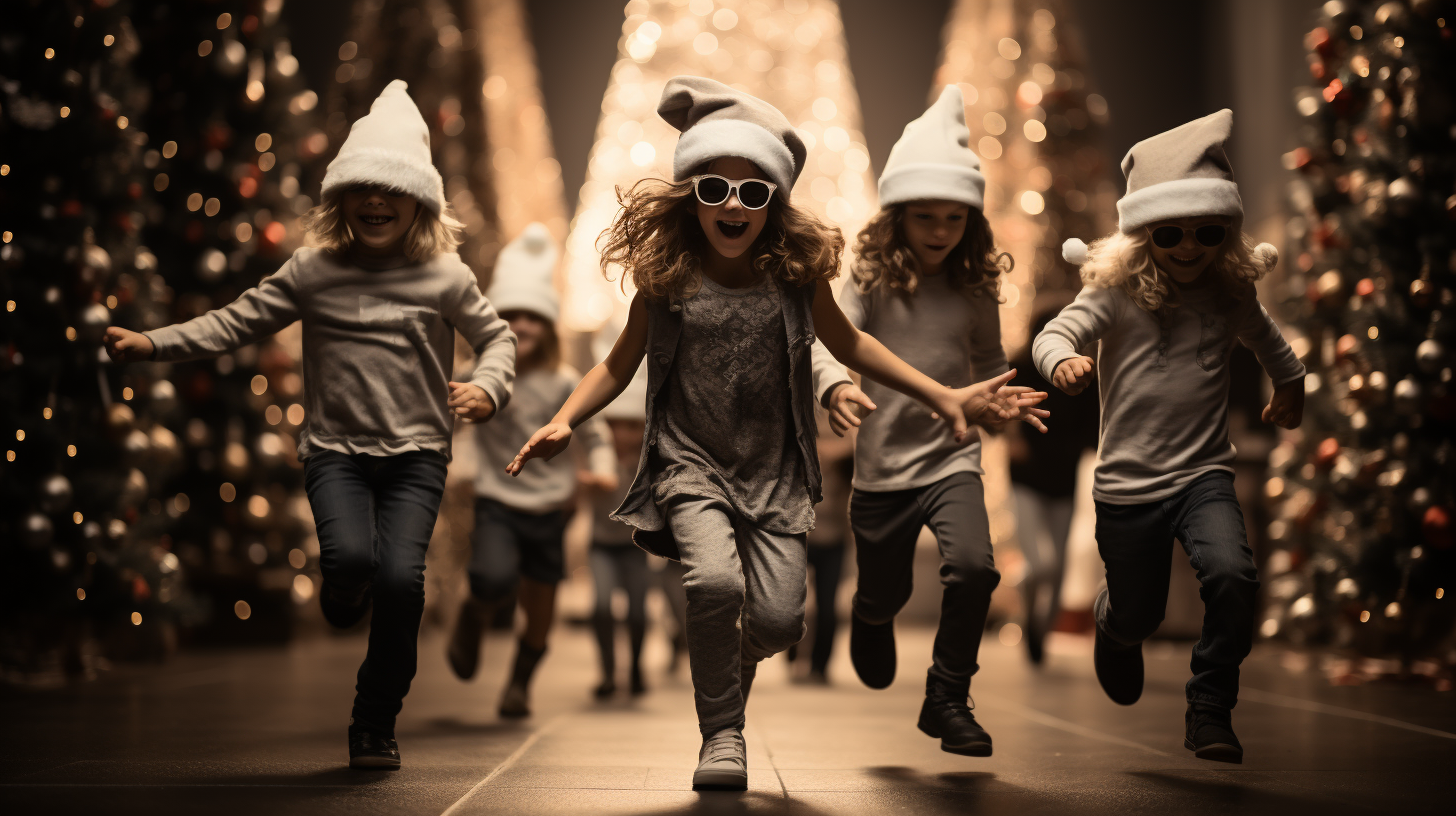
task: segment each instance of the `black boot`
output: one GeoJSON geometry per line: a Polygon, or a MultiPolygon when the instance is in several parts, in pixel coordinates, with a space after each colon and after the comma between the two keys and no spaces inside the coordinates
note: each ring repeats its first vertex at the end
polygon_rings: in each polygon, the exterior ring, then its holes
{"type": "Polygon", "coordinates": [[[454,673],[462,680],[470,680],[477,671],[484,628],[489,616],[489,607],[470,595],[462,604],[460,609],[447,651],[447,659],[454,673]]]}
{"type": "Polygon", "coordinates": [[[397,742],[392,735],[387,735],[360,724],[350,724],[348,731],[348,737],[350,757],[350,767],[357,769],[398,769],[401,765],[397,742]]]}
{"type": "MultiPolygon", "coordinates": [[[[1103,632],[1099,621],[1095,624],[1094,657],[1094,669],[1100,684],[1111,700],[1122,705],[1132,705],[1140,698],[1144,683],[1144,667],[1141,643],[1130,646],[1124,646],[1113,641],[1103,632]]],[[[1107,591],[1105,587],[1094,603],[1094,610],[1104,610],[1107,603],[1107,591]]]]}
{"type": "Polygon", "coordinates": [[[1185,715],[1186,730],[1185,747],[1193,751],[1198,758],[1237,764],[1242,764],[1243,749],[1231,726],[1231,710],[1221,707],[1190,702],[1185,715]]]}
{"type": "Polygon", "coordinates": [[[897,659],[893,620],[877,625],[863,621],[857,614],[851,614],[851,631],[850,652],[852,663],[860,679],[869,687],[875,689],[885,689],[894,681],[897,659]]]}
{"type": "Polygon", "coordinates": [[[325,583],[320,592],[320,606],[324,617],[331,626],[341,629],[349,629],[358,623],[370,609],[372,598],[372,586],[366,585],[363,589],[351,594],[338,592],[325,583]]]}
{"type": "Polygon", "coordinates": [[[510,682],[503,694],[499,708],[499,715],[508,718],[522,718],[530,716],[531,712],[529,705],[529,685],[538,664],[546,652],[546,648],[538,649],[533,648],[521,640],[518,644],[510,682]]]}
{"type": "Polygon", "coordinates": [[[933,680],[927,683],[927,691],[918,722],[920,730],[931,737],[940,739],[942,751],[967,756],[984,757],[992,755],[992,741],[990,735],[977,723],[968,704],[968,687],[951,689],[933,680]]]}

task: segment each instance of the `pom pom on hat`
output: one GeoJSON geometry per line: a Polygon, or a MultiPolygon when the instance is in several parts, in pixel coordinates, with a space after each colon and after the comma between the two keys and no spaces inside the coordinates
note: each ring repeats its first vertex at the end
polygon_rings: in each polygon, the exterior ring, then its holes
{"type": "Polygon", "coordinates": [[[1258,244],[1253,250],[1251,254],[1255,261],[1264,267],[1265,272],[1272,271],[1277,264],[1279,259],[1279,254],[1277,248],[1268,242],[1258,244]]]}
{"type": "Polygon", "coordinates": [[[1074,238],[1069,238],[1064,243],[1062,247],[1062,255],[1064,260],[1079,267],[1086,263],[1088,256],[1088,247],[1086,243],[1080,239],[1074,238]]]}

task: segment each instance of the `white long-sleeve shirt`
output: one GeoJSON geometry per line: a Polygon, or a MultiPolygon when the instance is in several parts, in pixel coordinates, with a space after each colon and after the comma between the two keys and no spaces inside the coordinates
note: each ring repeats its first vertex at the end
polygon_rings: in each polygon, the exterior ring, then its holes
{"type": "Polygon", "coordinates": [[[156,361],[177,361],[216,357],[257,341],[301,319],[302,325],[305,418],[298,449],[300,459],[322,449],[351,454],[389,455],[431,449],[449,455],[454,420],[447,404],[455,333],[458,329],[478,356],[470,382],[482,388],[500,410],[509,404],[517,340],[480,290],[474,275],[453,251],[420,263],[398,262],[367,270],[316,248],[301,248],[277,271],[228,305],[186,322],[146,332],[154,345],[156,361]]]}
{"type": "Polygon", "coordinates": [[[1235,339],[1252,350],[1277,387],[1303,377],[1306,370],[1253,294],[1240,304],[1211,284],[1180,289],[1181,303],[1161,317],[1139,308],[1121,289],[1088,287],[1036,336],[1032,357],[1043,376],[1050,382],[1058,365],[1092,342],[1098,341],[1097,380],[1101,403],[1100,444],[1093,491],[1096,500],[1114,504],[1141,504],[1172,496],[1202,474],[1215,470],[1231,471],[1235,450],[1228,438],[1229,357],[1235,339]]]}

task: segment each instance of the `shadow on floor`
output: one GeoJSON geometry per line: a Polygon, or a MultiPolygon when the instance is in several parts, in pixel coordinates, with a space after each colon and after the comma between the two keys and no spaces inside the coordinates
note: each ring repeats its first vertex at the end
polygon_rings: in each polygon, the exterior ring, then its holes
{"type": "Polygon", "coordinates": [[[828,812],[807,805],[803,802],[777,794],[756,791],[740,792],[718,791],[702,791],[697,793],[698,800],[688,806],[642,811],[637,816],[761,816],[765,814],[794,814],[798,816],[831,816],[828,812]]]}
{"type": "Polygon", "coordinates": [[[1324,814],[1356,812],[1361,813],[1375,812],[1372,808],[1312,792],[1309,796],[1290,795],[1266,789],[1273,782],[1267,775],[1255,772],[1236,772],[1237,766],[1229,766],[1228,770],[1192,771],[1188,772],[1146,771],[1127,772],[1129,776],[1155,784],[1183,802],[1197,802],[1206,807],[1243,814],[1269,814],[1273,816],[1286,816],[1290,814],[1319,812],[1324,814]],[[1228,774],[1219,778],[1197,778],[1212,774],[1228,774]],[[1247,782],[1235,780],[1234,773],[1247,778],[1247,782]]]}

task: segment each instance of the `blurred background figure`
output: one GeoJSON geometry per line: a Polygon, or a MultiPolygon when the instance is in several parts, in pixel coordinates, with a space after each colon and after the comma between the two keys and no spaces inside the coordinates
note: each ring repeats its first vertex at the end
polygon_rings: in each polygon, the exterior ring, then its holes
{"type": "MultiPolygon", "coordinates": [[[[853,469],[853,435],[837,436],[829,426],[826,413],[819,414],[818,447],[821,467],[823,499],[816,507],[816,527],[807,534],[810,577],[814,609],[812,626],[809,636],[810,662],[806,673],[793,675],[795,679],[806,683],[824,685],[829,683],[827,674],[839,625],[837,600],[849,539],[848,511],[853,469]]],[[[789,650],[787,655],[791,665],[797,663],[801,642],[789,650]]]]}
{"type": "MultiPolygon", "coordinates": [[[[1017,519],[1018,537],[1026,565],[1021,585],[1025,617],[1024,642],[1031,662],[1040,666],[1043,660],[1045,636],[1056,629],[1061,609],[1061,590],[1065,573],[1067,545],[1073,519],[1074,499],[1080,462],[1086,450],[1096,451],[1098,436],[1098,402],[1094,399],[1073,400],[1050,385],[1033,366],[1028,343],[1012,364],[1018,371],[1017,382],[1048,393],[1044,407],[1051,412],[1056,434],[1028,433],[1016,423],[1008,431],[1009,470],[1017,519]]],[[[1037,297],[1033,310],[1031,336],[1035,336],[1072,298],[1068,293],[1056,292],[1037,297]]]]}

